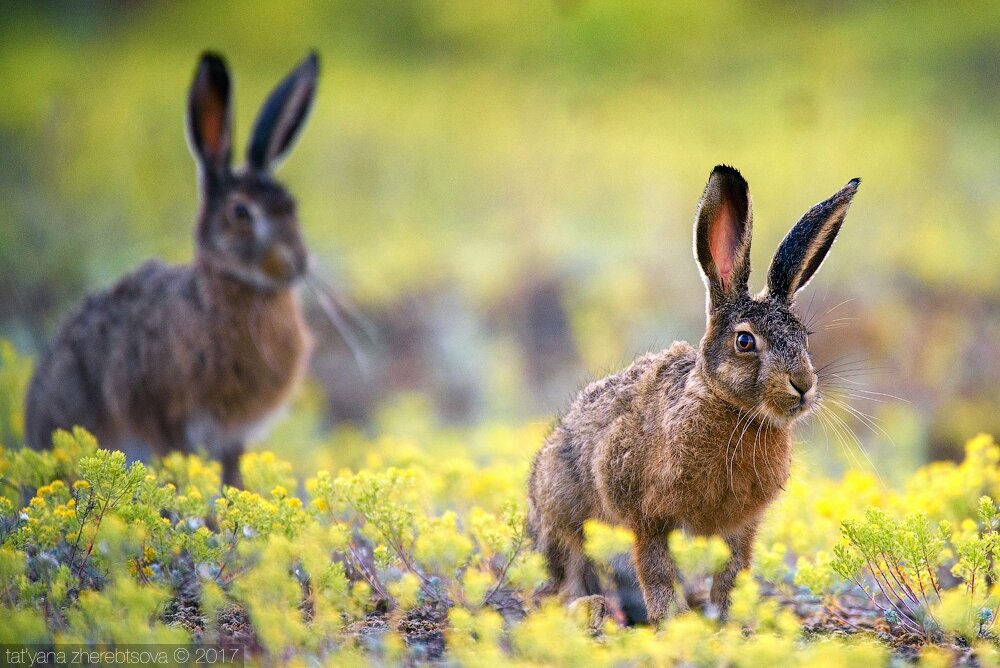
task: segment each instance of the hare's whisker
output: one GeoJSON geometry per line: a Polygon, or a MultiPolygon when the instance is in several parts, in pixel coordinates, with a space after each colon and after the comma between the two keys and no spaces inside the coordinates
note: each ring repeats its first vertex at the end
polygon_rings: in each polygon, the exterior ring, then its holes
{"type": "MultiPolygon", "coordinates": [[[[853,387],[849,390],[865,395],[872,395],[878,397],[882,397],[907,403],[911,403],[907,400],[898,396],[887,393],[869,390],[864,389],[860,387],[853,387]]],[[[869,397],[851,395],[852,397],[860,399],[865,399],[869,397]]],[[[859,385],[858,381],[846,381],[855,385],[859,385]]],[[[878,401],[875,399],[868,399],[874,401],[878,401]]]]}
{"type": "MultiPolygon", "coordinates": [[[[729,457],[729,447],[732,443],[734,437],[739,428],[741,421],[746,417],[748,421],[752,420],[754,411],[745,413],[741,408],[738,408],[738,418],[726,446],[725,454],[727,466],[727,474],[729,481],[730,489],[734,496],[739,500],[739,498],[735,491],[732,463],[729,457]]],[[[733,462],[739,445],[739,439],[734,447],[733,458],[733,462]]]]}
{"type": "Polygon", "coordinates": [[[845,402],[839,401],[835,399],[831,399],[831,403],[840,407],[853,415],[875,435],[882,434],[894,448],[896,444],[892,438],[880,424],[881,420],[876,417],[863,412],[851,406],[845,402]]]}
{"type": "Polygon", "coordinates": [[[817,411],[817,416],[824,426],[824,430],[827,434],[829,440],[829,432],[826,432],[827,425],[839,444],[848,460],[848,462],[860,470],[864,468],[850,447],[848,442],[835,422],[830,418],[829,409],[824,406],[820,406],[821,410],[817,411]]]}
{"type": "Polygon", "coordinates": [[[729,471],[731,487],[735,497],[743,503],[736,494],[734,489],[734,468],[735,460],[742,445],[742,440],[752,422],[762,411],[763,406],[757,406],[746,421],[743,429],[735,444],[732,457],[730,461],[729,471]]]}
{"type": "MultiPolygon", "coordinates": [[[[314,288],[322,289],[330,299],[335,304],[360,327],[370,342],[375,343],[378,339],[378,327],[366,316],[361,311],[350,299],[335,287],[316,271],[310,271],[306,277],[307,281],[314,283],[314,288]]],[[[312,262],[312,266],[317,266],[317,262],[312,262]]]]}
{"type": "Polygon", "coordinates": [[[832,385],[824,388],[826,396],[830,396],[858,400],[866,400],[876,403],[885,404],[890,403],[888,400],[865,396],[853,393],[850,388],[846,388],[832,385]]]}
{"type": "Polygon", "coordinates": [[[819,317],[824,317],[830,314],[834,311],[847,304],[856,300],[858,298],[849,298],[837,304],[826,311],[819,317]]]}
{"type": "Polygon", "coordinates": [[[839,370],[857,367],[861,365],[867,366],[865,360],[857,358],[851,359],[845,356],[834,359],[827,363],[816,368],[816,373],[821,375],[824,373],[831,373],[839,370]]]}
{"type": "Polygon", "coordinates": [[[844,381],[852,382],[863,385],[862,381],[856,379],[876,376],[885,371],[890,370],[886,367],[869,367],[859,366],[857,367],[840,367],[832,369],[827,369],[817,373],[817,376],[822,380],[833,378],[844,381]]]}
{"type": "Polygon", "coordinates": [[[872,369],[884,369],[888,367],[875,367],[869,364],[869,360],[862,358],[850,358],[843,356],[837,358],[826,364],[821,366],[817,369],[817,373],[828,373],[837,372],[843,370],[872,369]]]}
{"type": "Polygon", "coordinates": [[[813,291],[811,295],[803,317],[802,319],[805,327],[808,330],[812,330],[815,323],[815,315],[813,311],[813,306],[817,292],[813,291]]]}
{"type": "MultiPolygon", "coordinates": [[[[743,410],[741,408],[737,408],[738,414],[737,420],[728,440],[724,454],[725,458],[725,462],[729,462],[729,448],[742,420],[744,416],[743,410]]],[[[734,487],[734,483],[730,469],[727,464],[727,475],[731,492],[736,496],[736,493],[734,487]]]]}
{"type": "Polygon", "coordinates": [[[828,407],[821,407],[824,409],[816,414],[824,424],[828,426],[843,450],[850,463],[859,469],[864,469],[860,461],[856,456],[850,447],[848,442],[838,426],[830,417],[828,407]]]}
{"type": "Polygon", "coordinates": [[[756,466],[756,450],[761,430],[764,424],[763,420],[759,422],[752,446],[752,466],[758,483],[763,487],[763,484],[756,466]]]}
{"type": "Polygon", "coordinates": [[[326,294],[309,282],[317,297],[317,301],[331,323],[340,335],[350,351],[362,373],[366,376],[370,375],[370,368],[366,357],[360,343],[355,337],[349,326],[340,315],[335,306],[326,294]]]}
{"type": "Polygon", "coordinates": [[[877,468],[865,449],[861,440],[850,426],[842,418],[832,411],[828,411],[828,414],[832,419],[840,424],[852,438],[858,449],[868,462],[880,483],[884,485],[884,482],[877,468]]]}

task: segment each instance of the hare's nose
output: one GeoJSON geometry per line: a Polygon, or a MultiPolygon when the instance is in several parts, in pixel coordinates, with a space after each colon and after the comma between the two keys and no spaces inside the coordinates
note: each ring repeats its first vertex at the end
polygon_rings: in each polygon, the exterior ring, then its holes
{"type": "Polygon", "coordinates": [[[275,280],[284,281],[293,279],[300,275],[305,268],[299,256],[290,248],[284,244],[275,244],[269,248],[262,259],[261,266],[265,274],[275,280]]]}
{"type": "Polygon", "coordinates": [[[800,404],[804,404],[809,402],[815,397],[815,376],[811,375],[789,375],[788,382],[792,393],[799,397],[800,404]]]}

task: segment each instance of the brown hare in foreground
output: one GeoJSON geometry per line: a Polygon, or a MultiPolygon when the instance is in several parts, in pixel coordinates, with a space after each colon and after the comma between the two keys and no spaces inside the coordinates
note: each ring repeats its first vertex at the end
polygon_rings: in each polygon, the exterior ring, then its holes
{"type": "Polygon", "coordinates": [[[250,139],[245,170],[231,170],[231,110],[229,73],[222,57],[207,52],[201,59],[189,96],[188,127],[190,144],[199,167],[200,205],[196,228],[196,257],[192,265],[171,266],[152,260],[105,291],[91,296],[64,322],[32,378],[26,405],[26,437],[31,448],[49,447],[53,430],[81,425],[96,434],[102,446],[161,455],[172,450],[190,451],[201,446],[222,461],[224,483],[239,484],[239,459],[247,439],[285,403],[304,370],[312,342],[293,288],[307,269],[307,254],[298,226],[294,199],[272,176],[272,168],[292,144],[311,106],[317,81],[317,57],[312,53],[275,88],[259,113],[250,139]]]}
{"type": "Polygon", "coordinates": [[[753,209],[747,183],[736,169],[720,165],[713,170],[699,205],[694,232],[694,249],[707,289],[707,327],[698,349],[679,341],[660,353],[646,355],[621,372],[589,385],[580,393],[534,459],[529,482],[529,530],[537,548],[543,551],[554,586],[568,599],[599,593],[596,575],[583,550],[582,526],[590,518],[629,527],[636,535],[632,558],[650,622],[659,622],[674,608],[675,567],[666,541],[674,528],[701,535],[721,535],[731,549],[731,561],[713,580],[709,602],[725,618],[736,573],[749,565],[755,532],[763,513],[789,478],[792,422],[812,410],[819,399],[816,375],[806,348],[809,332],[792,310],[794,297],[814,275],[836,238],[860,181],[856,178],[833,196],[811,208],[784,238],[773,258],[763,292],[753,297],[748,291],[753,209]]]}

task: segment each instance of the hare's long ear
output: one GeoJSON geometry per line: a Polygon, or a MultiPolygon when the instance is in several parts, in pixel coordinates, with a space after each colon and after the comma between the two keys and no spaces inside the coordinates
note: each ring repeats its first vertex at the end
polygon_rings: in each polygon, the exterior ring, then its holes
{"type": "Polygon", "coordinates": [[[700,266],[708,291],[710,309],[716,307],[733,297],[746,292],[750,271],[750,254],[752,231],[752,204],[747,183],[736,169],[722,165],[714,168],[699,204],[695,227],[695,256],[700,266]]]}
{"type": "Polygon", "coordinates": [[[318,71],[318,55],[312,51],[272,92],[259,113],[254,125],[248,150],[248,162],[251,168],[258,171],[272,170],[276,160],[286,152],[298,134],[311,107],[316,87],[318,71]]]}
{"type": "Polygon", "coordinates": [[[200,164],[204,178],[218,177],[229,169],[231,151],[231,129],[230,80],[226,64],[220,55],[207,52],[202,55],[189,95],[188,114],[188,128],[192,150],[200,164]]]}
{"type": "Polygon", "coordinates": [[[778,247],[768,271],[765,293],[773,295],[788,302],[793,301],[796,293],[807,285],[822,263],[833,244],[845,218],[852,200],[860,183],[860,179],[855,178],[830,198],[812,207],[792,228],[778,247]]]}

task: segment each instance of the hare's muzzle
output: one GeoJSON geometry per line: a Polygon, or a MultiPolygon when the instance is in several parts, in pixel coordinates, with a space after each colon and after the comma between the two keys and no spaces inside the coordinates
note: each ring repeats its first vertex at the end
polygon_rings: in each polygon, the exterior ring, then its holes
{"type": "Polygon", "coordinates": [[[817,380],[816,374],[811,370],[803,370],[796,373],[789,373],[787,380],[787,388],[789,392],[789,398],[792,404],[791,412],[805,411],[812,407],[816,400],[817,388],[816,390],[817,380]]]}
{"type": "Polygon", "coordinates": [[[270,279],[281,284],[290,284],[305,274],[307,263],[305,253],[300,252],[286,244],[273,244],[265,253],[261,261],[261,271],[270,279]]]}

